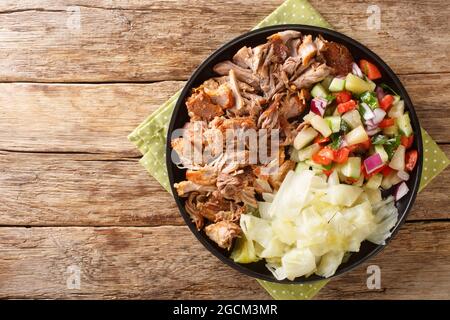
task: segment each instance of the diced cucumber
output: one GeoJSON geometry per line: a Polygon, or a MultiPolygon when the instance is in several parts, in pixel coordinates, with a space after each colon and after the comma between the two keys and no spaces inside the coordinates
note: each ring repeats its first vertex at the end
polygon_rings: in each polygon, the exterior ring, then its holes
{"type": "Polygon", "coordinates": [[[380,186],[383,179],[383,175],[378,173],[378,174],[373,175],[366,183],[365,187],[369,189],[378,189],[380,186]]]}
{"type": "Polygon", "coordinates": [[[400,96],[396,95],[392,96],[394,97],[393,105],[397,103],[401,100],[400,96]]]}
{"type": "Polygon", "coordinates": [[[366,77],[366,80],[369,85],[370,88],[369,91],[375,91],[376,87],[376,83],[366,77]]]}
{"type": "Polygon", "coordinates": [[[297,154],[298,161],[302,161],[313,158],[311,157],[320,150],[320,145],[316,143],[315,143],[311,145],[298,151],[297,154]]]}
{"type": "Polygon", "coordinates": [[[406,112],[401,116],[396,119],[396,122],[401,133],[407,137],[409,137],[413,132],[413,131],[410,120],[409,114],[406,112]]]}
{"type": "Polygon", "coordinates": [[[405,166],[405,152],[406,150],[404,146],[403,145],[399,145],[392,158],[388,166],[395,170],[399,171],[403,171],[405,166]]]}
{"type": "Polygon", "coordinates": [[[315,115],[315,116],[311,118],[310,122],[313,128],[320,132],[321,133],[323,137],[327,137],[331,135],[333,133],[332,132],[326,121],[321,117],[319,115],[315,115]]]}
{"type": "Polygon", "coordinates": [[[331,82],[328,89],[332,92],[339,92],[344,90],[345,86],[345,79],[335,78],[331,81],[331,82]]]}
{"type": "Polygon", "coordinates": [[[397,101],[399,102],[393,103],[393,104],[388,113],[388,117],[393,118],[397,118],[401,117],[404,113],[404,101],[402,100],[397,101]]]}
{"type": "Polygon", "coordinates": [[[400,183],[402,180],[398,177],[397,173],[398,172],[394,170],[388,175],[384,177],[383,176],[383,180],[381,184],[381,189],[382,187],[385,191],[386,190],[390,188],[394,185],[400,183]]]}
{"type": "Polygon", "coordinates": [[[394,126],[388,126],[390,127],[383,128],[383,134],[389,136],[394,136],[398,134],[398,128],[397,124],[392,125],[394,126]]]}
{"type": "Polygon", "coordinates": [[[340,114],[337,107],[335,107],[333,112],[332,115],[333,116],[340,116],[340,114]]]}
{"type": "Polygon", "coordinates": [[[299,162],[298,155],[299,150],[295,149],[292,145],[289,149],[289,153],[290,159],[291,160],[295,162],[299,162]]]}
{"type": "Polygon", "coordinates": [[[329,93],[328,92],[320,83],[318,83],[312,88],[311,93],[311,95],[314,97],[318,97],[325,98],[327,97],[329,93]]]}
{"type": "Polygon", "coordinates": [[[310,121],[316,114],[310,111],[310,112],[303,117],[303,120],[306,122],[310,122],[310,121]]]}
{"type": "Polygon", "coordinates": [[[356,76],[351,73],[349,73],[346,78],[345,83],[345,89],[352,92],[353,93],[357,94],[361,94],[367,91],[373,91],[372,85],[360,78],[356,76]]]}
{"type": "Polygon", "coordinates": [[[317,163],[313,161],[308,159],[309,160],[305,160],[304,163],[309,166],[313,169],[322,171],[323,170],[325,169],[322,165],[318,164],[317,163]]]}
{"type": "Polygon", "coordinates": [[[353,129],[357,127],[362,126],[362,123],[360,113],[356,109],[348,112],[346,112],[343,116],[342,114],[342,119],[353,129]]]}
{"type": "MultiPolygon", "coordinates": [[[[355,206],[360,205],[366,202],[369,202],[369,199],[366,193],[365,192],[362,192],[355,202],[354,204],[355,206]]],[[[360,187],[358,188],[362,189],[364,191],[364,189],[360,187]]],[[[354,183],[353,186],[356,186],[354,183]]],[[[359,181],[355,182],[358,183],[358,182],[359,181]]]]}
{"type": "Polygon", "coordinates": [[[309,128],[305,128],[299,132],[294,140],[294,147],[299,150],[303,148],[307,145],[314,140],[314,139],[318,134],[318,133],[314,128],[308,127],[309,128]]]}
{"type": "Polygon", "coordinates": [[[330,85],[332,80],[333,80],[333,76],[327,76],[323,81],[322,79],[321,85],[325,88],[329,88],[330,85]]]}
{"type": "Polygon", "coordinates": [[[379,154],[381,158],[384,163],[387,163],[389,159],[388,156],[388,155],[383,146],[384,145],[375,145],[375,152],[379,154]]]}
{"type": "Polygon", "coordinates": [[[366,193],[369,200],[369,201],[372,205],[377,203],[381,201],[382,199],[381,191],[377,188],[376,189],[364,188],[365,193],[366,193]]]}
{"type": "Polygon", "coordinates": [[[361,158],[359,157],[349,157],[347,161],[343,164],[340,165],[339,168],[340,171],[345,177],[357,179],[360,177],[361,167],[361,158]]]}
{"type": "Polygon", "coordinates": [[[369,139],[369,138],[366,131],[364,130],[363,126],[359,126],[348,133],[346,134],[345,139],[345,140],[349,146],[357,144],[364,142],[369,139]]]}
{"type": "Polygon", "coordinates": [[[392,184],[389,178],[389,175],[384,177],[383,178],[381,185],[381,188],[385,190],[386,190],[392,187],[392,184]]]}
{"type": "Polygon", "coordinates": [[[392,171],[389,177],[390,181],[393,184],[391,185],[395,185],[403,181],[399,176],[398,177],[397,171],[393,171],[393,173],[392,171]]]}
{"type": "Polygon", "coordinates": [[[333,170],[333,171],[328,178],[328,181],[327,181],[329,185],[336,185],[340,183],[338,174],[338,170],[333,170]]]}
{"type": "Polygon", "coordinates": [[[349,125],[346,123],[347,122],[341,119],[341,124],[340,131],[344,133],[348,133],[351,129],[349,125]]]}
{"type": "Polygon", "coordinates": [[[339,116],[328,116],[330,117],[325,117],[324,119],[327,123],[333,133],[339,132],[340,131],[341,121],[341,117],[339,116]]]}

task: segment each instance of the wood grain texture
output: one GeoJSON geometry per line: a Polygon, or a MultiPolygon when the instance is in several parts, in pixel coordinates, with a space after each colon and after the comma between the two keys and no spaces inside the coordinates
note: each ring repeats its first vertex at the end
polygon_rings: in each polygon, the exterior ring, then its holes
{"type": "MultiPolygon", "coordinates": [[[[0,81],[90,82],[107,81],[153,81],[186,79],[197,65],[216,48],[240,34],[249,30],[283,2],[279,0],[263,0],[254,5],[254,1],[195,0],[167,1],[112,1],[105,0],[93,2],[87,0],[77,1],[78,9],[74,9],[69,1],[24,1],[16,2],[9,0],[0,2],[1,43],[0,48],[0,81]],[[80,10],[81,28],[73,27],[73,10],[80,10]]],[[[378,53],[400,74],[411,73],[450,72],[447,62],[450,49],[448,26],[449,7],[445,1],[379,1],[382,22],[380,30],[367,30],[368,5],[365,1],[313,0],[312,3],[336,29],[362,42],[378,53]],[[428,53],[433,47],[433,54],[428,53]]]]}
{"type": "Polygon", "coordinates": [[[0,148],[17,151],[79,152],[92,153],[113,153],[130,157],[140,155],[139,151],[127,139],[127,135],[150,114],[154,111],[182,86],[182,82],[169,81],[150,84],[104,84],[100,85],[78,84],[50,84],[18,83],[14,84],[0,83],[0,103],[2,107],[0,113],[2,120],[0,127],[0,148]]]}
{"type": "MultiPolygon", "coordinates": [[[[182,81],[164,81],[150,84],[46,84],[24,83],[0,83],[0,99],[2,124],[0,126],[0,148],[15,151],[110,153],[135,158],[140,152],[125,138],[137,125],[179,89],[184,85],[182,81]]],[[[450,128],[448,110],[450,106],[450,92],[442,89],[450,86],[450,74],[429,74],[418,77],[411,75],[400,77],[412,99],[423,127],[439,142],[450,142],[450,128]]]]}
{"type": "Polygon", "coordinates": [[[182,220],[178,212],[173,198],[142,168],[137,159],[113,158],[107,156],[70,154],[44,154],[0,152],[0,225],[33,225],[37,226],[54,225],[106,226],[111,225],[147,225],[156,226],[164,224],[183,224],[182,220]]]}
{"type": "MultiPolygon", "coordinates": [[[[240,274],[222,263],[203,248],[186,227],[165,226],[153,228],[0,228],[0,298],[74,298],[193,299],[268,299],[269,295],[261,289],[255,280],[240,274]],[[68,266],[77,266],[81,273],[80,289],[67,289],[68,266]]],[[[395,239],[384,252],[355,270],[334,280],[319,294],[318,299],[337,299],[358,298],[378,299],[387,298],[407,299],[420,297],[426,299],[450,299],[448,287],[450,276],[450,240],[447,223],[409,223],[403,227],[395,239]],[[366,269],[371,263],[381,267],[381,290],[370,291],[366,286],[366,269]]]]}
{"type": "MultiPolygon", "coordinates": [[[[0,225],[47,226],[139,226],[184,225],[173,198],[161,187],[155,179],[149,176],[135,158],[119,158],[103,155],[81,154],[48,154],[0,152],[0,225]]],[[[450,170],[446,170],[418,195],[416,202],[407,219],[412,220],[448,219],[450,203],[447,190],[450,177],[450,170]]],[[[444,150],[450,155],[450,145],[445,145],[444,150]]]]}

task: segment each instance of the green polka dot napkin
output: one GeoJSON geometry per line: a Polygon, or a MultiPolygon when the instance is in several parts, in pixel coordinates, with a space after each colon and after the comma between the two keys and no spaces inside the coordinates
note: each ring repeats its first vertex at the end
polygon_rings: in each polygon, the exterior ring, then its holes
{"type": "MultiPolygon", "coordinates": [[[[128,136],[129,140],[136,145],[143,155],[140,162],[153,177],[170,193],[170,189],[165,162],[165,147],[167,131],[170,118],[180,91],[173,96],[156,111],[152,114],[128,136]]],[[[329,28],[332,28],[313,7],[309,3],[307,0],[287,0],[272,13],[257,25],[255,29],[266,26],[280,24],[301,24],[312,25],[329,28]]],[[[424,148],[424,163],[420,191],[435,177],[447,167],[449,161],[447,157],[428,134],[422,129],[424,148]]],[[[280,284],[257,280],[265,290],[275,299],[311,299],[330,280],[325,280],[303,285],[289,284],[280,284]]]]}

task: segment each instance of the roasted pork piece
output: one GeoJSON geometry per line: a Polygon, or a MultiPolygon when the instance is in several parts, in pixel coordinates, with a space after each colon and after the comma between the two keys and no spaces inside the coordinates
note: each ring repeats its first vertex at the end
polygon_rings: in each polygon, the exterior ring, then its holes
{"type": "MultiPolygon", "coordinates": [[[[244,46],[236,52],[232,59],[218,63],[213,69],[218,74],[193,90],[185,102],[190,120],[184,127],[184,135],[171,141],[172,148],[177,153],[181,167],[186,169],[186,180],[174,185],[179,196],[186,198],[185,207],[198,230],[204,230],[207,236],[222,248],[229,249],[233,246],[233,240],[241,234],[239,223],[240,215],[255,206],[263,193],[272,193],[277,191],[288,171],[294,169],[295,163],[288,159],[288,154],[285,149],[293,144],[294,138],[303,126],[299,120],[311,98],[310,89],[313,85],[331,75],[345,75],[352,70],[353,59],[349,50],[343,45],[325,40],[320,36],[302,35],[299,31],[288,30],[268,36],[267,42],[254,47],[244,46]],[[278,137],[279,145],[269,161],[263,162],[260,158],[254,159],[253,140],[271,137],[274,132],[278,137]],[[230,142],[244,146],[241,150],[227,148],[230,142]],[[193,157],[192,153],[209,155],[206,159],[193,157]],[[227,135],[230,131],[237,133],[231,138],[227,135]]],[[[259,143],[256,147],[262,149],[259,143]]]]}

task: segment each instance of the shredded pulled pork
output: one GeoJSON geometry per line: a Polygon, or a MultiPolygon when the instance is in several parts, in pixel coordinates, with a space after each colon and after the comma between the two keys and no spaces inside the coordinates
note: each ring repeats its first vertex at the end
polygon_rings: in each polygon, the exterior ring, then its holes
{"type": "Polygon", "coordinates": [[[213,69],[217,76],[209,79],[193,90],[185,102],[190,120],[184,127],[184,136],[171,140],[171,145],[179,159],[179,167],[186,169],[186,180],[175,184],[175,188],[179,196],[186,198],[185,208],[198,230],[204,230],[207,236],[220,247],[228,250],[232,247],[234,239],[242,233],[239,224],[240,216],[251,207],[257,207],[257,199],[261,198],[262,193],[272,193],[278,190],[287,173],[295,167],[295,162],[288,159],[285,148],[290,146],[304,124],[300,120],[311,98],[310,89],[313,85],[330,75],[344,75],[351,71],[353,59],[348,49],[343,45],[325,40],[320,36],[302,35],[299,31],[288,30],[268,36],[267,42],[252,48],[245,46],[238,50],[231,60],[223,61],[215,65],[213,69]],[[258,159],[252,159],[251,146],[253,141],[245,135],[251,130],[260,133],[264,130],[266,139],[273,131],[278,133],[280,148],[269,163],[263,163],[258,159]],[[238,133],[232,143],[243,143],[244,150],[228,150],[226,146],[227,141],[226,133],[230,130],[238,133]],[[199,154],[207,153],[210,158],[206,159],[189,156],[193,150],[199,154]],[[195,136],[202,138],[200,143],[196,142],[195,136]]]}

